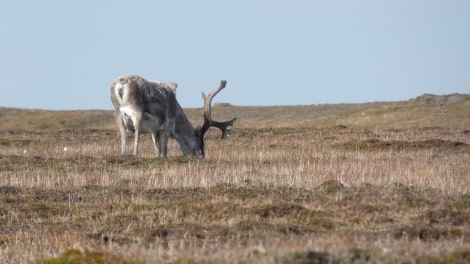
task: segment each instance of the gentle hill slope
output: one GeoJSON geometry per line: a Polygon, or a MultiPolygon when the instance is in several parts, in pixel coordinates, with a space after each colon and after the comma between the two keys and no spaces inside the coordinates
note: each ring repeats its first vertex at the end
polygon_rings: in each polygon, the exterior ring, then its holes
{"type": "MultiPolygon", "coordinates": [[[[415,127],[441,127],[465,129],[470,128],[470,95],[464,95],[456,94],[441,96],[425,94],[409,101],[395,102],[380,102],[357,104],[338,104],[287,106],[234,106],[227,104],[216,104],[213,108],[213,118],[222,120],[237,116],[238,120],[235,126],[243,128],[288,127],[296,126],[305,127],[316,127],[347,126],[362,128],[415,127]]],[[[0,108],[0,130],[39,130],[62,129],[115,129],[113,111],[105,110],[87,110],[65,111],[35,110],[10,108],[0,108]]],[[[189,108],[184,110],[194,124],[202,124],[202,110],[198,108],[189,108]]]]}

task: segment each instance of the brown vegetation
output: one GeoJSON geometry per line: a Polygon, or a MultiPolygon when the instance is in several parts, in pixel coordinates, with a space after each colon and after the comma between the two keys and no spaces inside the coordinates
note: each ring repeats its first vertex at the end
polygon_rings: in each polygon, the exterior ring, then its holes
{"type": "MultiPolygon", "coordinates": [[[[330,127],[316,126],[306,116],[301,127],[288,128],[292,123],[301,123],[301,119],[284,122],[285,127],[267,128],[268,122],[281,126],[281,118],[256,122],[254,108],[238,108],[231,106],[215,106],[228,111],[227,116],[233,116],[232,109],[240,109],[240,127],[236,126],[225,141],[218,140],[220,131],[210,131],[207,135],[207,155],[206,159],[181,157],[176,142],[170,142],[168,159],[156,158],[149,135],[142,138],[141,157],[119,156],[119,137],[110,117],[109,124],[84,125],[85,129],[77,129],[73,126],[38,128],[25,117],[16,124],[24,129],[14,129],[11,124],[0,132],[0,258],[6,262],[61,263],[340,263],[348,262],[361,263],[454,263],[470,261],[470,193],[470,132],[459,124],[436,127],[408,126],[408,119],[395,126],[352,125],[354,118],[343,116],[335,109],[337,120],[330,127]]],[[[388,104],[376,105],[384,111],[360,109],[356,113],[382,113],[375,116],[383,116],[388,111],[403,114],[401,109],[391,110],[388,104]]],[[[34,112],[46,120],[60,120],[60,116],[72,113],[34,112]]],[[[429,107],[428,112],[438,111],[441,106],[416,104],[410,113],[425,112],[419,107],[429,107]]],[[[469,122],[462,113],[449,112],[446,119],[455,116],[463,123],[469,122]]],[[[286,115],[294,115],[295,108],[304,116],[303,107],[290,108],[286,115]]],[[[427,116],[430,123],[441,117],[427,116]]],[[[459,102],[461,107],[469,107],[467,102],[459,102]]],[[[85,119],[90,112],[80,112],[85,119]]],[[[87,123],[77,118],[77,123],[87,123]]],[[[415,103],[405,102],[407,107],[415,103]]]]}
{"type": "MultiPolygon", "coordinates": [[[[470,95],[460,95],[455,103],[456,95],[441,96],[424,95],[411,100],[402,102],[380,102],[360,104],[313,105],[295,106],[233,106],[229,104],[214,104],[213,119],[218,120],[230,120],[234,115],[238,117],[236,128],[277,128],[297,126],[306,127],[322,127],[345,126],[359,128],[397,128],[420,127],[434,127],[470,129],[470,95]],[[445,103],[439,104],[434,102],[441,102],[443,99],[445,103]],[[454,103],[446,103],[450,100],[454,103]]],[[[52,111],[0,108],[0,130],[50,130],[73,129],[116,129],[112,111],[89,110],[85,111],[52,111]]],[[[193,124],[203,124],[202,108],[189,108],[184,110],[193,124]]]]}

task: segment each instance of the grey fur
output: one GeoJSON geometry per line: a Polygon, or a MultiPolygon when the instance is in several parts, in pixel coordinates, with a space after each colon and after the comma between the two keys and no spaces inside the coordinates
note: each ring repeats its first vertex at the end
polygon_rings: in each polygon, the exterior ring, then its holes
{"type": "Polygon", "coordinates": [[[138,151],[139,136],[141,132],[147,132],[151,134],[156,153],[166,158],[168,141],[170,137],[178,141],[183,155],[199,155],[204,152],[203,138],[192,125],[179,104],[176,99],[175,93],[177,84],[172,82],[168,84],[160,81],[148,81],[136,75],[123,75],[115,80],[111,85],[110,91],[111,95],[111,99],[115,108],[114,116],[121,135],[121,153],[125,155],[126,149],[126,132],[133,132],[135,137],[134,142],[134,155],[137,155],[138,151]]]}

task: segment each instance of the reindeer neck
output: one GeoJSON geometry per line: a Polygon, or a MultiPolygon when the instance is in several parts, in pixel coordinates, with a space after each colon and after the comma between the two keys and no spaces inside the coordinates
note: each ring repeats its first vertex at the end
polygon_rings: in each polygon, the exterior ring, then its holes
{"type": "Polygon", "coordinates": [[[199,148],[198,144],[199,140],[196,134],[196,131],[180,106],[178,105],[176,114],[175,119],[175,124],[172,136],[179,144],[183,155],[195,155],[199,148]]]}

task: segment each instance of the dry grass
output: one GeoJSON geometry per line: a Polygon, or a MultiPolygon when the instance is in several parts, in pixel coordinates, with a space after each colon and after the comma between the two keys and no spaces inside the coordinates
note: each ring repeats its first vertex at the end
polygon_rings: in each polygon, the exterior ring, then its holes
{"type": "MultiPolygon", "coordinates": [[[[155,158],[149,135],[143,136],[141,157],[119,156],[119,140],[115,129],[60,130],[56,129],[0,130],[0,258],[7,263],[259,263],[445,263],[470,261],[470,163],[470,131],[460,128],[366,128],[358,126],[311,127],[306,121],[304,126],[296,128],[235,127],[226,141],[217,140],[219,131],[211,130],[207,136],[207,155],[206,159],[177,157],[181,154],[174,141],[170,146],[168,159],[155,158]]],[[[245,125],[254,121],[246,118],[245,125]]]]}
{"type": "MultiPolygon", "coordinates": [[[[237,128],[278,128],[298,126],[305,127],[329,127],[345,125],[351,127],[373,129],[387,128],[432,127],[470,129],[470,99],[463,100],[452,104],[438,105],[425,102],[416,99],[402,102],[382,102],[358,104],[315,105],[295,106],[275,106],[259,107],[233,106],[225,104],[220,104],[213,107],[213,119],[228,120],[235,116],[239,117],[236,124],[237,128]]],[[[115,125],[112,111],[89,110],[85,111],[52,111],[0,108],[0,130],[23,130],[34,131],[74,129],[115,129],[115,125]]],[[[184,109],[191,121],[195,124],[203,124],[202,109],[198,108],[184,109]]]]}

